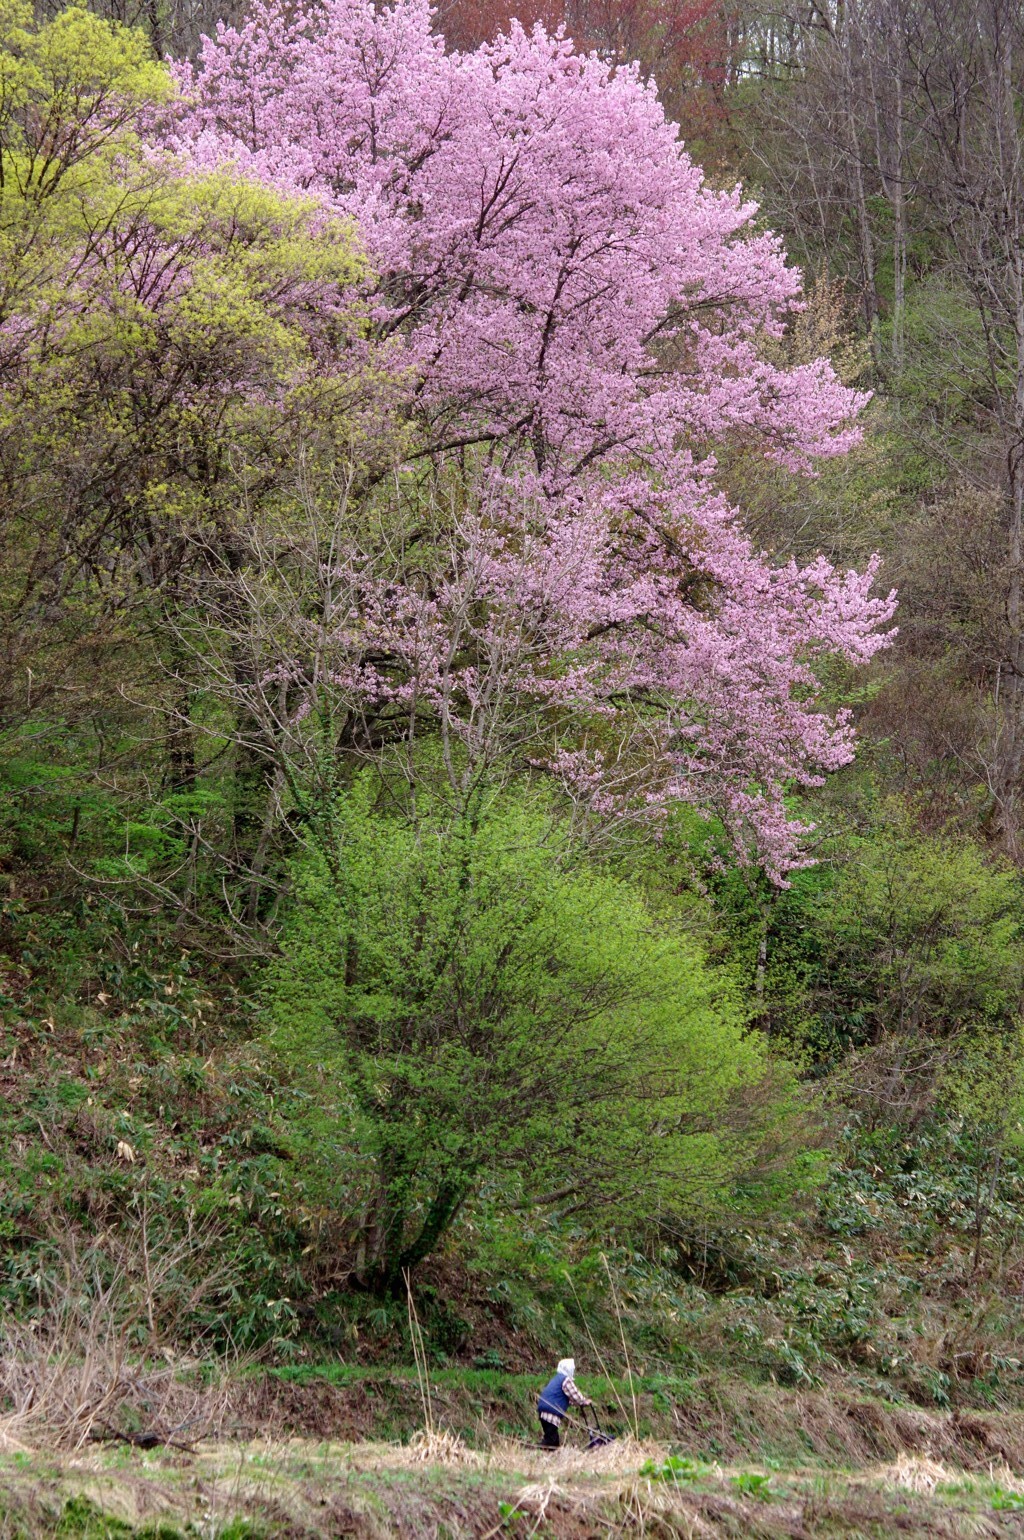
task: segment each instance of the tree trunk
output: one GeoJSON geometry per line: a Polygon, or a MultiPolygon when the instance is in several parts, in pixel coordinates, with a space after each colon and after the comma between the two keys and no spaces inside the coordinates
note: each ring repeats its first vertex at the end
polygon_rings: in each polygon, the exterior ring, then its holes
{"type": "Polygon", "coordinates": [[[996,134],[999,169],[1000,222],[1008,247],[1004,271],[1012,315],[1012,356],[1014,387],[1004,428],[1006,439],[1006,493],[1008,509],[1007,581],[1006,600],[1008,639],[1004,692],[1005,708],[998,723],[999,745],[997,784],[999,831],[1012,855],[1018,854],[1019,819],[1018,808],[1024,739],[1024,638],[1022,634],[1022,536],[1024,532],[1024,255],[1020,246],[1024,236],[1020,200],[1024,194],[1022,158],[1024,151],[1017,121],[1011,34],[1007,28],[999,39],[996,61],[996,134]]]}
{"type": "Polygon", "coordinates": [[[405,1277],[434,1252],[456,1217],[470,1190],[465,1184],[441,1181],[427,1208],[415,1237],[407,1242],[408,1205],[397,1189],[401,1185],[396,1172],[383,1187],[374,1246],[375,1262],[365,1280],[365,1286],[378,1296],[404,1296],[405,1277]]]}

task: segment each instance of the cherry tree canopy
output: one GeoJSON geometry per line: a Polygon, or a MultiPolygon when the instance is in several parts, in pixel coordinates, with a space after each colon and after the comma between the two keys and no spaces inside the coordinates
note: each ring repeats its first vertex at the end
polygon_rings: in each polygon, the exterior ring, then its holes
{"type": "Polygon", "coordinates": [[[800,278],[739,192],[708,188],[639,74],[578,54],[567,39],[519,29],[470,53],[445,54],[424,1],[333,0],[304,10],[269,0],[239,29],[220,28],[194,67],[181,66],[174,144],[202,166],[232,162],[250,174],[313,191],[326,206],[356,219],[373,274],[365,295],[378,354],[401,389],[409,465],[429,466],[434,488],[457,465],[461,488],[431,561],[397,566],[369,550],[357,524],[340,534],[339,572],[351,601],[336,638],[335,679],[374,708],[430,715],[476,768],[500,753],[547,765],[600,808],[684,798],[723,817],[741,846],[751,841],[776,876],[798,859],[798,828],[784,810],[786,785],[811,784],[853,752],[849,719],[820,709],[814,660],[825,651],[863,662],[883,644],[894,599],[871,597],[875,566],[860,574],[773,564],[752,548],[716,483],[715,445],[741,441],[797,473],[851,447],[864,397],[842,386],[827,361],[787,368],[771,361],[800,297],[800,278]]]}

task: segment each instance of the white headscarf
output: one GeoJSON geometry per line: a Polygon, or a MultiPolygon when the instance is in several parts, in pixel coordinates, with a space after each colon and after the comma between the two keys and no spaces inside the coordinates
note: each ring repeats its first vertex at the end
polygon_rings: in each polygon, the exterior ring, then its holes
{"type": "Polygon", "coordinates": [[[575,1373],[575,1363],[573,1358],[565,1358],[560,1360],[557,1366],[557,1374],[574,1381],[575,1373]]]}

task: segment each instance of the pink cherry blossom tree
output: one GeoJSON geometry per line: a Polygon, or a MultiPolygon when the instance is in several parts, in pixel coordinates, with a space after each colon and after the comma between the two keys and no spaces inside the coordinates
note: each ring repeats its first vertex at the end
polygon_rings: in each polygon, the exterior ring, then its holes
{"type": "MultiPolygon", "coordinates": [[[[367,470],[332,549],[330,587],[350,595],[343,622],[319,616],[314,651],[353,708],[407,742],[426,731],[440,735],[452,785],[465,789],[501,766],[544,766],[596,810],[657,809],[679,796],[723,817],[741,851],[753,848],[778,880],[799,858],[799,829],[783,805],[787,786],[810,786],[853,754],[851,721],[821,705],[815,660],[830,652],[862,663],[884,644],[894,597],[872,597],[876,562],[861,574],[774,564],[754,549],[716,483],[716,447],[741,442],[799,474],[856,443],[863,397],[842,386],[827,361],[788,369],[770,360],[800,302],[800,278],[740,192],[708,187],[640,74],[577,53],[568,39],[519,28],[473,52],[445,54],[424,0],[333,0],[307,10],[267,0],[240,29],[223,28],[178,75],[183,92],[169,136],[175,148],[201,165],[224,164],[309,192],[357,223],[372,272],[364,297],[375,368],[386,372],[403,425],[400,471],[362,451],[367,470]],[[386,541],[372,535],[388,498],[394,505],[386,541]]],[[[273,672],[290,679],[293,723],[311,709],[302,649],[273,672]]]]}

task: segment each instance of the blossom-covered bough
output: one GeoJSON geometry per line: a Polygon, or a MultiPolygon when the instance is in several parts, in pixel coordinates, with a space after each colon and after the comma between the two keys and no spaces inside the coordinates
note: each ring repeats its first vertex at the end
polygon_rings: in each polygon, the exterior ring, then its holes
{"type": "Polygon", "coordinates": [[[877,563],[860,573],[774,564],[753,548],[716,482],[715,446],[740,442],[798,473],[856,443],[864,397],[843,386],[827,361],[787,368],[769,360],[800,300],[800,278],[740,192],[709,188],[639,75],[578,54],[567,39],[520,29],[471,53],[445,53],[423,0],[333,0],[303,9],[269,0],[242,26],[206,40],[196,67],[182,66],[173,142],[199,165],[233,163],[248,174],[306,190],[356,222],[373,276],[364,294],[378,367],[391,374],[404,427],[390,537],[375,544],[355,502],[331,558],[348,599],[332,652],[333,680],[369,712],[439,733],[453,782],[466,787],[500,764],[544,765],[595,809],[658,808],[679,797],[723,817],[740,850],[752,850],[778,880],[799,858],[799,829],[784,809],[785,788],[810,785],[852,756],[851,722],[820,704],[815,660],[829,653],[862,663],[885,644],[894,598],[871,596],[877,563]]]}

